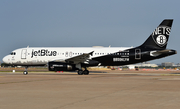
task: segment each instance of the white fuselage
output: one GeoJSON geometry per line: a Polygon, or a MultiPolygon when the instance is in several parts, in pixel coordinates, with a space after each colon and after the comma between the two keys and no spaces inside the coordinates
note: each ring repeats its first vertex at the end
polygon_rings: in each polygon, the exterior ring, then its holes
{"type": "Polygon", "coordinates": [[[51,61],[57,60],[62,61],[76,56],[81,55],[84,53],[89,53],[93,51],[94,51],[92,56],[88,57],[91,59],[92,58],[101,56],[110,54],[111,53],[120,52],[118,51],[123,51],[130,48],[131,47],[29,47],[25,48],[22,48],[14,50],[11,54],[4,57],[3,60],[6,63],[16,65],[44,65],[51,61]]]}

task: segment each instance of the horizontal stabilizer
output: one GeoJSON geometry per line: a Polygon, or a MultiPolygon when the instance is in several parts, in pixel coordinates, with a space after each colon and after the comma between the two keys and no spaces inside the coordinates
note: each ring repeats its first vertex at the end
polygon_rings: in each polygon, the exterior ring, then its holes
{"type": "Polygon", "coordinates": [[[150,52],[150,56],[154,56],[154,57],[158,56],[162,54],[173,52],[174,52],[174,51],[166,49],[164,50],[156,51],[152,51],[150,52]]]}

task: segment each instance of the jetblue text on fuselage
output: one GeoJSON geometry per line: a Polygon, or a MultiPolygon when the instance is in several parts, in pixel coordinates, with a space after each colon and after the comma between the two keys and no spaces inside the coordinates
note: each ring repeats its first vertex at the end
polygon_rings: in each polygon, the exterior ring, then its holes
{"type": "Polygon", "coordinates": [[[169,35],[171,30],[171,28],[165,26],[161,26],[157,28],[156,28],[152,35],[161,35],[159,34],[169,35]]]}
{"type": "Polygon", "coordinates": [[[57,55],[57,51],[50,51],[46,49],[40,49],[42,50],[38,50],[36,51],[32,50],[32,53],[31,58],[33,58],[35,56],[56,56],[57,55]]]}

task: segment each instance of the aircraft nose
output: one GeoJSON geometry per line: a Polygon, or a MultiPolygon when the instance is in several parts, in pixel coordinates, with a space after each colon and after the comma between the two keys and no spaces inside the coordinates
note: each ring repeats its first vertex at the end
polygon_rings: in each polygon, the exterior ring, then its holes
{"type": "Polygon", "coordinates": [[[8,63],[8,56],[5,56],[3,59],[4,64],[5,63],[8,63]]]}

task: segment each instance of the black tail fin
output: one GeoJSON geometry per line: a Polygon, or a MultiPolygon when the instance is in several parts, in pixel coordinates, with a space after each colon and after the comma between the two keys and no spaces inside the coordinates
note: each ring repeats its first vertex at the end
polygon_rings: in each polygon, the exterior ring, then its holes
{"type": "Polygon", "coordinates": [[[167,44],[171,30],[172,22],[173,24],[173,19],[166,19],[161,22],[161,23],[149,37],[140,47],[154,49],[166,49],[167,44]]]}

